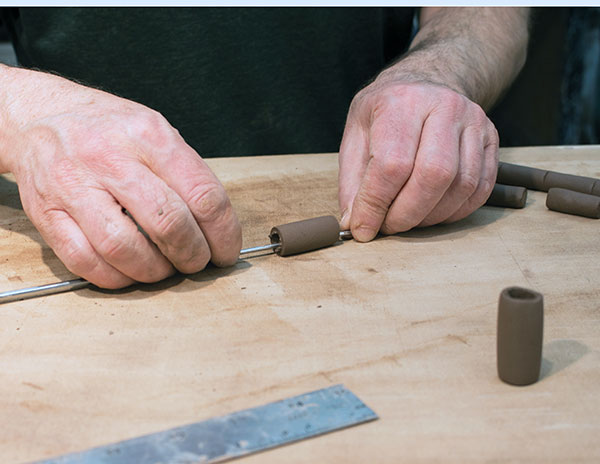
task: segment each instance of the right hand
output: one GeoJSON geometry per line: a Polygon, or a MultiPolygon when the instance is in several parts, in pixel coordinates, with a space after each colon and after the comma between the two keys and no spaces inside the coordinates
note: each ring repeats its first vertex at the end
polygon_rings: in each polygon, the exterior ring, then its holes
{"type": "Polygon", "coordinates": [[[241,228],[223,186],[201,158],[160,114],[140,104],[51,75],[32,71],[2,67],[0,84],[9,79],[20,90],[2,103],[5,142],[0,154],[0,164],[15,174],[25,211],[44,239],[70,271],[103,288],[120,288],[135,282],[156,282],[176,272],[193,273],[203,269],[210,260],[218,266],[232,265],[237,260],[241,246],[241,228]],[[147,233],[148,239],[138,229],[136,223],[147,233]]]}

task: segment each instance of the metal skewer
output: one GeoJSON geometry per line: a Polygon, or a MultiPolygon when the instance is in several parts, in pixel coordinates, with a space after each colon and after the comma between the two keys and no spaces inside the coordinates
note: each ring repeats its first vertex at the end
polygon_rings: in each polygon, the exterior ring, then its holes
{"type": "Polygon", "coordinates": [[[0,304],[20,300],[55,294],[74,290],[86,287],[92,284],[88,281],[79,277],[79,279],[77,279],[59,282],[55,283],[8,291],[0,293],[0,304]]]}
{"type": "MultiPolygon", "coordinates": [[[[75,279],[49,284],[2,292],[0,294],[0,304],[21,300],[50,295],[84,288],[92,284],[88,281],[82,278],[75,279]]],[[[240,256],[257,252],[274,250],[282,244],[279,243],[273,243],[267,245],[252,247],[240,250],[240,256]]],[[[340,239],[347,239],[352,237],[350,230],[346,231],[340,231],[340,239]]]]}

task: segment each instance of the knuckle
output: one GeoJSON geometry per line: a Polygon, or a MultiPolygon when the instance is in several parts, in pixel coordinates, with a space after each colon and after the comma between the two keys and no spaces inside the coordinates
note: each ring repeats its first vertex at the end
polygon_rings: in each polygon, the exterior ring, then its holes
{"type": "Polygon", "coordinates": [[[466,172],[461,174],[458,189],[463,198],[471,196],[476,190],[478,186],[480,181],[479,177],[470,172],[466,172]]]}
{"type": "Polygon", "coordinates": [[[90,273],[96,266],[96,260],[86,251],[85,247],[81,246],[77,241],[67,239],[60,244],[61,252],[61,257],[67,267],[73,272],[78,275],[84,275],[90,273]]]}
{"type": "Polygon", "coordinates": [[[97,247],[97,250],[100,255],[104,257],[107,262],[112,263],[121,261],[127,258],[130,253],[131,247],[131,237],[123,229],[115,228],[115,229],[106,234],[100,241],[97,247]]]}
{"type": "Polygon", "coordinates": [[[497,150],[498,149],[500,140],[498,131],[497,129],[491,121],[489,121],[489,129],[488,133],[489,133],[487,146],[489,147],[493,147],[497,150]]]}
{"type": "Polygon", "coordinates": [[[213,222],[219,219],[227,211],[230,206],[230,202],[224,190],[219,184],[213,183],[209,184],[197,184],[189,194],[189,201],[195,213],[202,222],[213,222]]]}
{"type": "Polygon", "coordinates": [[[383,157],[380,161],[380,170],[381,174],[386,180],[391,181],[401,178],[405,178],[407,174],[413,169],[413,161],[405,156],[391,155],[383,157]]]}
{"type": "Polygon", "coordinates": [[[470,100],[467,100],[469,104],[469,109],[471,118],[482,126],[484,126],[488,120],[486,113],[480,105],[470,100]]]}
{"type": "Polygon", "coordinates": [[[349,114],[353,114],[359,111],[363,101],[364,101],[364,90],[360,90],[352,99],[349,108],[349,114]]]}
{"type": "Polygon", "coordinates": [[[430,162],[423,165],[420,170],[420,175],[424,183],[430,187],[443,186],[448,186],[454,179],[457,173],[457,168],[454,163],[447,160],[442,160],[434,162],[430,162]]]}
{"type": "Polygon", "coordinates": [[[173,201],[160,207],[161,214],[154,217],[158,218],[153,231],[154,238],[163,242],[173,242],[178,237],[182,235],[182,232],[187,230],[190,224],[192,218],[186,205],[179,201],[173,201]]]}
{"type": "Polygon", "coordinates": [[[481,139],[489,138],[490,140],[494,138],[495,127],[489,119],[483,109],[476,104],[472,104],[469,113],[466,126],[464,131],[469,131],[474,135],[481,139]]]}
{"type": "Polygon", "coordinates": [[[402,102],[405,97],[410,93],[410,87],[405,84],[379,84],[373,83],[358,92],[352,100],[350,108],[356,111],[365,107],[372,108],[375,115],[381,112],[385,112],[393,109],[402,102]]]}
{"type": "Polygon", "coordinates": [[[446,88],[442,88],[440,97],[442,102],[442,108],[447,110],[452,113],[464,113],[467,105],[467,99],[463,96],[456,92],[450,89],[446,88]]]}
{"type": "Polygon", "coordinates": [[[387,91],[379,94],[373,105],[373,112],[375,117],[381,116],[381,115],[390,111],[394,107],[396,103],[399,99],[396,93],[392,91],[387,91]]]}
{"type": "Polygon", "coordinates": [[[140,121],[144,126],[148,130],[162,131],[166,128],[170,128],[169,124],[165,117],[159,112],[155,110],[149,108],[145,108],[140,114],[140,121]]]}
{"type": "Polygon", "coordinates": [[[155,227],[151,234],[152,240],[157,243],[165,255],[180,272],[188,274],[197,272],[205,268],[210,258],[210,251],[207,246],[198,241],[196,234],[198,227],[186,204],[179,201],[175,201],[163,206],[155,227]]]}
{"type": "Polygon", "coordinates": [[[478,105],[477,104],[473,104],[473,109],[475,113],[475,118],[481,127],[485,129],[489,126],[494,129],[494,126],[492,122],[488,119],[487,115],[483,109],[478,105]]]}
{"type": "Polygon", "coordinates": [[[349,123],[366,124],[371,117],[371,106],[372,106],[370,93],[367,89],[363,89],[355,95],[350,104],[347,119],[349,123]]]}
{"type": "Polygon", "coordinates": [[[394,119],[399,107],[409,104],[411,99],[406,86],[394,86],[379,93],[373,103],[373,118],[385,118],[394,119]]]}
{"type": "Polygon", "coordinates": [[[186,260],[182,262],[176,264],[176,268],[181,272],[186,274],[190,274],[198,272],[204,269],[207,265],[211,257],[210,253],[207,248],[203,248],[192,255],[186,260]]]}
{"type": "Polygon", "coordinates": [[[137,138],[148,141],[150,144],[159,149],[163,148],[173,141],[173,138],[177,133],[164,116],[160,113],[154,110],[144,107],[144,110],[137,113],[132,124],[133,135],[137,138]]]}

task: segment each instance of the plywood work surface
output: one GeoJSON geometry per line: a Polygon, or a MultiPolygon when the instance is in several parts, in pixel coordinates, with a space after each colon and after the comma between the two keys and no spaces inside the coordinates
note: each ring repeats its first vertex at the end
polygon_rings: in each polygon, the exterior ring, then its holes
{"type": "MultiPolygon", "coordinates": [[[[88,289],[0,306],[0,462],[28,462],[209,418],[342,382],[380,415],[378,421],[245,458],[243,463],[600,462],[600,221],[552,212],[545,208],[545,193],[530,191],[526,208],[519,210],[484,207],[459,223],[417,230],[361,244],[351,241],[305,255],[283,258],[271,254],[249,258],[228,269],[210,268],[198,274],[113,292],[88,289]],[[511,387],[497,379],[495,357],[497,298],[504,286],[521,285],[543,293],[546,307],[542,379],[529,387],[511,387]]],[[[324,214],[339,215],[337,203],[337,157],[332,154],[215,159],[208,162],[226,186],[244,228],[244,247],[265,244],[272,225],[324,214]]],[[[16,187],[10,176],[0,177],[0,289],[7,290],[72,278],[50,251],[21,210],[16,187]]],[[[518,148],[501,150],[501,160],[600,178],[600,146],[518,148]]]]}

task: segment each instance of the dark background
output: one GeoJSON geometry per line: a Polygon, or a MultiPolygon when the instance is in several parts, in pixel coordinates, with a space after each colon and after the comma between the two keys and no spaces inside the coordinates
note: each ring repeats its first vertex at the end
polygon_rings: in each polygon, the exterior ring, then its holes
{"type": "Polygon", "coordinates": [[[502,146],[585,144],[599,143],[600,129],[600,97],[598,91],[600,84],[600,7],[543,7],[532,9],[531,32],[527,62],[511,89],[491,112],[490,116],[498,128],[502,146]]]}
{"type": "MultiPolygon", "coordinates": [[[[527,63],[511,88],[490,113],[490,117],[498,129],[502,146],[560,145],[569,144],[595,144],[600,142],[600,7],[541,7],[532,9],[531,32],[527,63]]],[[[0,23],[0,61],[15,65],[15,60],[7,33],[0,23]]]]}

